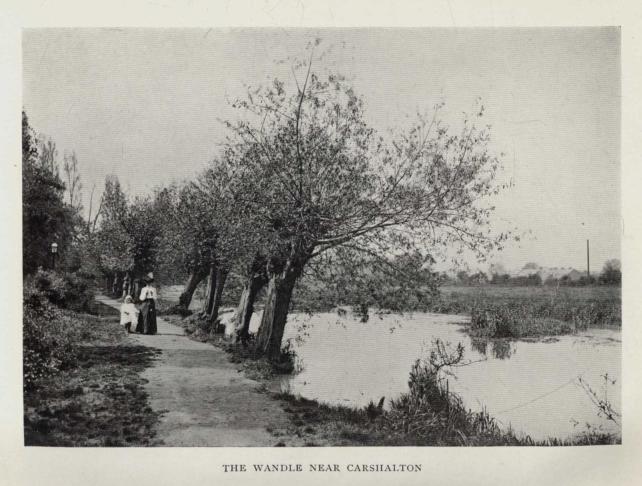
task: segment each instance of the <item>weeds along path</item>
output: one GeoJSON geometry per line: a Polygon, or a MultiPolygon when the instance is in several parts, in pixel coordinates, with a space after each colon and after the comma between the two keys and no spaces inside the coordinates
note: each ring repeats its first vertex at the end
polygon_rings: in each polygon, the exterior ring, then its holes
{"type": "MultiPolygon", "coordinates": [[[[228,360],[225,352],[209,344],[193,341],[184,335],[183,329],[158,317],[158,335],[131,335],[133,340],[142,345],[159,349],[163,352],[152,365],[140,375],[149,382],[144,386],[149,395],[151,409],[162,413],[156,436],[164,446],[273,446],[280,442],[290,445],[295,445],[296,438],[274,437],[265,428],[287,428],[289,420],[279,403],[273,400],[266,394],[257,391],[258,382],[248,379],[228,360]]],[[[119,310],[120,302],[103,296],[97,296],[95,300],[119,310]]]]}

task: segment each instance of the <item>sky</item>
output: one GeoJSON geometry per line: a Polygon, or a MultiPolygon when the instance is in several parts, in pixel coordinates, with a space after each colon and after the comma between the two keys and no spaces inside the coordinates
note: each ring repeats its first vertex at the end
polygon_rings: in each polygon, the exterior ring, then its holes
{"type": "MultiPolygon", "coordinates": [[[[307,43],[321,37],[321,47],[331,49],[324,61],[330,69],[348,75],[357,93],[365,99],[367,121],[378,130],[402,127],[418,112],[429,113],[436,103],[446,103],[439,116],[455,130],[465,114],[474,112],[479,98],[485,107],[485,122],[492,126],[492,149],[503,158],[504,169],[499,179],[512,185],[494,200],[493,228],[499,231],[511,229],[523,238],[508,244],[502,253],[490,257],[515,270],[532,261],[544,266],[570,266],[586,271],[586,239],[591,241],[591,271],[598,271],[607,259],[620,258],[621,225],[620,202],[620,32],[618,28],[348,29],[30,29],[23,31],[23,106],[35,130],[55,140],[60,153],[75,151],[79,160],[85,208],[93,185],[99,193],[108,174],[116,175],[131,196],[147,194],[155,187],[192,178],[216,156],[226,132],[221,121],[235,116],[227,101],[243,94],[247,85],[261,85],[275,75],[294,83],[288,62],[276,63],[303,53],[307,43]]],[[[470,269],[487,268],[488,264],[470,261],[470,269]]]]}

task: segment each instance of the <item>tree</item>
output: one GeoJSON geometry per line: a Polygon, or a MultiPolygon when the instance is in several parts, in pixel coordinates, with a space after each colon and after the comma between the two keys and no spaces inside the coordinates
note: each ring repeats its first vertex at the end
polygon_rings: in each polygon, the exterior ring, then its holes
{"type": "Polygon", "coordinates": [[[205,229],[208,225],[211,218],[202,202],[197,200],[190,184],[188,184],[181,187],[175,187],[172,191],[172,200],[168,210],[164,217],[164,223],[162,230],[159,255],[159,261],[165,269],[165,273],[171,274],[176,278],[186,278],[184,290],[179,298],[179,307],[188,310],[193,294],[200,283],[207,275],[207,271],[209,258],[210,236],[205,229]]]}
{"type": "Polygon", "coordinates": [[[98,204],[94,214],[93,210],[94,194],[95,193],[96,185],[94,184],[91,191],[90,196],[89,208],[87,217],[87,221],[86,234],[90,235],[96,231],[97,224],[99,219],[102,215],[102,207],[104,199],[102,194],[98,201],[98,204]]]}
{"type": "Polygon", "coordinates": [[[128,216],[128,204],[126,195],[122,190],[117,177],[109,175],[106,179],[102,199],[102,219],[99,227],[93,237],[93,249],[102,272],[110,279],[131,271],[134,266],[134,243],[128,230],[127,220],[128,216]]]}
{"type": "Polygon", "coordinates": [[[469,280],[471,283],[478,284],[484,284],[488,283],[488,277],[486,273],[479,271],[478,272],[470,276],[469,280]]]}
{"type": "Polygon", "coordinates": [[[502,274],[497,273],[493,273],[492,276],[491,280],[491,284],[495,284],[504,285],[509,283],[511,278],[509,274],[506,273],[502,274]]]}
{"type": "Polygon", "coordinates": [[[63,171],[65,175],[66,190],[68,195],[69,200],[68,205],[78,212],[82,210],[81,194],[82,184],[80,177],[77,157],[75,151],[70,154],[65,154],[63,161],[63,171]]]}
{"type": "Polygon", "coordinates": [[[102,198],[100,228],[92,235],[93,247],[104,275],[113,280],[115,288],[119,288],[122,281],[127,276],[132,283],[149,272],[155,271],[160,261],[162,234],[167,222],[166,219],[171,210],[173,202],[173,188],[158,190],[151,196],[139,197],[129,202],[116,176],[107,176],[102,198]]]}
{"type": "Polygon", "coordinates": [[[470,277],[467,271],[463,270],[461,270],[457,272],[457,281],[462,284],[466,285],[470,282],[470,277]]]}
{"type": "Polygon", "coordinates": [[[600,283],[607,284],[612,284],[619,285],[621,282],[621,264],[620,260],[616,259],[612,259],[605,262],[604,266],[600,275],[599,278],[600,283]]]}
{"type": "Polygon", "coordinates": [[[23,253],[23,274],[29,274],[41,267],[49,267],[51,263],[51,243],[57,243],[60,257],[65,255],[74,232],[73,212],[63,201],[65,186],[58,176],[56,158],[57,153],[54,141],[39,142],[29,124],[27,115],[23,110],[22,115],[22,157],[23,253]]]}
{"type": "Polygon", "coordinates": [[[209,175],[211,169],[198,176],[197,181],[175,189],[173,200],[168,206],[168,210],[165,214],[166,222],[162,236],[161,262],[168,267],[177,269],[181,275],[186,275],[187,279],[183,292],[179,298],[179,306],[186,310],[189,306],[195,289],[204,278],[208,278],[207,290],[203,314],[209,318],[216,319],[215,312],[218,294],[218,303],[222,293],[228,268],[223,265],[221,243],[224,238],[222,227],[226,212],[224,199],[221,193],[221,184],[225,184],[226,179],[209,175]]]}
{"type": "Polygon", "coordinates": [[[215,321],[218,316],[218,311],[229,272],[237,265],[244,274],[247,270],[248,262],[252,260],[260,243],[252,236],[258,232],[258,226],[251,223],[251,214],[246,209],[246,203],[239,197],[246,192],[245,178],[234,172],[234,167],[229,164],[224,153],[220,159],[216,159],[193,182],[176,189],[173,203],[166,215],[168,222],[163,237],[163,262],[180,270],[187,278],[184,290],[179,299],[179,306],[188,309],[194,290],[203,279],[207,277],[206,297],[202,313],[208,320],[215,321]]]}
{"type": "MultiPolygon", "coordinates": [[[[245,339],[253,308],[254,299],[264,284],[263,272],[256,268],[266,263],[263,256],[267,253],[273,237],[266,231],[264,221],[256,217],[255,199],[248,197],[254,175],[243,170],[243,165],[234,159],[237,155],[236,151],[226,150],[220,159],[216,161],[201,175],[193,186],[197,199],[209,213],[206,235],[210,235],[209,274],[204,314],[212,323],[216,320],[228,274],[236,266],[244,278],[244,287],[236,316],[237,322],[237,337],[245,339]]],[[[242,155],[246,157],[253,152],[249,150],[242,155]]]]}
{"type": "Polygon", "coordinates": [[[503,275],[508,273],[505,267],[502,263],[498,262],[496,262],[489,265],[489,269],[488,272],[491,276],[496,274],[499,275],[503,275]]]}
{"type": "Polygon", "coordinates": [[[365,123],[363,103],[343,77],[313,70],[314,49],[312,45],[309,58],[293,65],[295,87],[277,79],[269,86],[248,90],[247,98],[234,103],[247,115],[238,121],[226,123],[233,135],[226,146],[240,172],[253,175],[252,188],[246,194],[253,202],[253,212],[266,223],[274,242],[266,259],[268,282],[267,299],[257,340],[258,349],[273,358],[278,355],[295,284],[310,261],[339,246],[390,263],[391,256],[418,252],[425,257],[448,245],[459,244],[482,256],[486,250],[500,246],[506,235],[494,237],[483,231],[492,208],[481,204],[485,197],[498,192],[493,181],[500,162],[488,152],[488,129],[478,129],[466,119],[460,134],[453,134],[437,120],[437,112],[430,117],[420,117],[405,133],[393,134],[386,141],[365,123]]]}
{"type": "Polygon", "coordinates": [[[301,279],[297,284],[293,302],[296,307],[307,312],[319,310],[325,311],[336,306],[351,306],[355,314],[361,317],[364,322],[368,320],[371,310],[396,312],[425,310],[437,291],[437,286],[440,282],[438,275],[429,270],[433,260],[417,252],[394,256],[389,259],[384,259],[347,247],[339,246],[318,256],[308,264],[301,279]]]}
{"type": "Polygon", "coordinates": [[[268,282],[267,267],[266,268],[267,260],[262,254],[257,253],[252,260],[241,269],[244,276],[244,285],[239,303],[234,316],[235,322],[234,341],[245,343],[249,337],[249,331],[251,319],[254,309],[254,303],[259,294],[268,282]]]}

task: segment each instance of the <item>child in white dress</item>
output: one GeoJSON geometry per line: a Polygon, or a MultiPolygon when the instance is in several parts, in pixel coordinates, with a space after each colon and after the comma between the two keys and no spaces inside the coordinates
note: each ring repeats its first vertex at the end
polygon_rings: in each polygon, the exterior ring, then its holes
{"type": "Polygon", "coordinates": [[[133,302],[132,297],[127,295],[121,307],[120,312],[120,323],[124,326],[128,333],[131,333],[131,329],[132,323],[137,322],[138,310],[133,302]]]}

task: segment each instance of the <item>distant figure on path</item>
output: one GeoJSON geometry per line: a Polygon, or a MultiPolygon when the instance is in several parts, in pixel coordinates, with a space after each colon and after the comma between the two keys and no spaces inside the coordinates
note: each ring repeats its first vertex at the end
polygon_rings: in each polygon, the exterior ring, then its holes
{"type": "Polygon", "coordinates": [[[132,333],[131,327],[133,322],[137,322],[139,312],[135,305],[131,296],[127,295],[121,307],[120,312],[121,313],[120,322],[124,326],[128,333],[132,333]]]}
{"type": "Polygon", "coordinates": [[[141,291],[140,298],[142,305],[140,309],[140,314],[135,332],[146,334],[156,334],[157,330],[156,310],[155,309],[157,294],[156,289],[152,286],[154,279],[153,274],[149,273],[145,280],[146,284],[141,291]]]}

